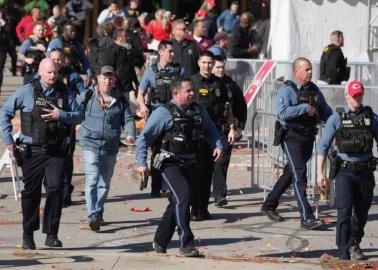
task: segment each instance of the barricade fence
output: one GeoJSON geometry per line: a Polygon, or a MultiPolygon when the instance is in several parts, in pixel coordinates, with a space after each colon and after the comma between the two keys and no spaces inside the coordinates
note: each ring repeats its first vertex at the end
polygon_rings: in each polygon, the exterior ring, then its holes
{"type": "MultiPolygon", "coordinates": [[[[271,191],[279,177],[283,172],[284,167],[288,163],[281,146],[273,146],[274,132],[274,125],[277,118],[276,114],[257,111],[252,118],[252,127],[254,131],[251,138],[252,151],[251,162],[251,185],[260,188],[264,190],[264,199],[265,201],[267,191],[271,191]]],[[[307,165],[307,197],[316,204],[316,214],[318,211],[318,205],[329,203],[332,207],[334,204],[334,184],[333,181],[327,189],[328,193],[328,197],[319,201],[319,189],[316,180],[317,161],[316,156],[316,143],[322,132],[322,127],[321,127],[316,138],[313,153],[307,165]]],[[[328,159],[325,168],[327,174],[328,172],[329,164],[328,159]]],[[[293,190],[289,190],[287,195],[293,195],[293,190]]]]}

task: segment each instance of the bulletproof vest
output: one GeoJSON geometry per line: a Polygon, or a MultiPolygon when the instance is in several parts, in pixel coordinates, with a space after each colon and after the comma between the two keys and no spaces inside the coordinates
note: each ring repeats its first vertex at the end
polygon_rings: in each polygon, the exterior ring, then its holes
{"type": "Polygon", "coordinates": [[[209,87],[203,84],[199,87],[198,92],[199,96],[198,103],[204,106],[207,110],[212,120],[216,125],[219,130],[223,133],[227,133],[229,130],[228,120],[230,108],[232,107],[232,91],[226,88],[226,86],[221,80],[217,80],[209,87]]]}
{"type": "Polygon", "coordinates": [[[341,125],[336,134],[336,144],[339,152],[348,154],[353,153],[371,153],[373,146],[373,138],[372,115],[372,110],[370,106],[366,106],[360,114],[354,116],[345,112],[341,107],[336,110],[339,113],[341,121],[341,125]]]}
{"type": "Polygon", "coordinates": [[[83,8],[82,10],[83,6],[83,1],[72,1],[72,9],[74,13],[78,13],[82,12],[83,8]]]}
{"type": "Polygon", "coordinates": [[[34,59],[34,62],[31,64],[24,62],[24,72],[27,73],[36,73],[38,70],[40,62],[45,58],[45,52],[39,50],[31,47],[34,47],[38,45],[38,44],[42,44],[47,47],[47,42],[44,40],[40,39],[36,41],[33,40],[33,38],[30,38],[30,46],[27,50],[25,54],[26,57],[34,59]]]}
{"type": "Polygon", "coordinates": [[[172,103],[168,103],[164,106],[169,110],[173,120],[173,124],[172,128],[165,132],[161,140],[160,149],[171,152],[175,154],[192,154],[196,153],[203,138],[202,129],[202,120],[200,115],[200,111],[198,105],[194,103],[190,105],[186,112],[172,103]]]}
{"type": "Polygon", "coordinates": [[[180,65],[176,63],[172,63],[170,66],[169,71],[165,69],[162,69],[158,70],[157,65],[157,64],[152,65],[151,67],[155,74],[156,87],[155,91],[151,91],[151,99],[153,102],[157,102],[165,104],[172,98],[171,89],[171,83],[173,78],[178,76],[181,72],[181,67],[180,65]]]}
{"type": "Polygon", "coordinates": [[[62,41],[64,57],[70,62],[70,67],[80,74],[82,73],[82,69],[80,61],[79,52],[79,50],[77,46],[71,41],[69,41],[62,37],[61,40],[62,41]]]}
{"type": "MultiPolygon", "coordinates": [[[[307,83],[307,84],[302,86],[300,90],[299,90],[294,82],[288,80],[283,83],[293,88],[297,95],[298,99],[298,105],[305,103],[315,107],[318,113],[321,113],[318,98],[316,94],[317,88],[315,84],[311,82],[307,83]]],[[[317,116],[310,116],[306,113],[299,116],[294,119],[286,121],[290,128],[290,125],[308,127],[316,127],[316,126],[320,120],[317,116]]]]}
{"type": "Polygon", "coordinates": [[[33,145],[61,145],[65,137],[68,137],[69,126],[60,121],[53,121],[45,122],[40,116],[47,113],[42,109],[52,109],[51,103],[52,104],[63,110],[67,110],[68,102],[65,93],[65,87],[61,82],[57,82],[54,87],[56,92],[54,96],[46,97],[42,94],[42,87],[38,79],[34,79],[31,83],[33,87],[34,101],[34,106],[32,112],[21,112],[21,131],[24,135],[32,137],[33,145]]]}

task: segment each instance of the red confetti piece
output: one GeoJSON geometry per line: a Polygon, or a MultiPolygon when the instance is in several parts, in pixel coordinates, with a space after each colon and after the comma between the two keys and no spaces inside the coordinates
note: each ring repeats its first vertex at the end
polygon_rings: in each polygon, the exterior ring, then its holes
{"type": "Polygon", "coordinates": [[[135,207],[131,208],[131,211],[134,212],[146,212],[151,211],[149,207],[139,208],[133,208],[135,207]]]}

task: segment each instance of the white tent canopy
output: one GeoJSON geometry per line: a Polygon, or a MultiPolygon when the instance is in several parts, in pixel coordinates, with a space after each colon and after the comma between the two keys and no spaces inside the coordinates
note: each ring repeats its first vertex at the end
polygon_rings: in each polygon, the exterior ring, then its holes
{"type": "Polygon", "coordinates": [[[368,20],[369,12],[368,0],[271,0],[271,28],[269,41],[272,49],[272,59],[279,60],[293,60],[297,57],[302,56],[306,57],[312,60],[320,60],[321,53],[323,48],[330,43],[329,38],[331,32],[335,30],[343,31],[345,40],[343,50],[345,56],[351,61],[368,61],[368,38],[369,24],[368,20]]]}

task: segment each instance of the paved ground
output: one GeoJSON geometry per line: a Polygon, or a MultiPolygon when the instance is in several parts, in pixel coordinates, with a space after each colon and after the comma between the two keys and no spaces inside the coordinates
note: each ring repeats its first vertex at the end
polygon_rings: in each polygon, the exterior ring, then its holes
{"type": "MultiPolygon", "coordinates": [[[[193,269],[193,265],[200,264],[199,269],[352,269],[378,269],[378,241],[377,237],[378,219],[378,198],[374,200],[364,239],[361,246],[369,257],[369,261],[360,263],[339,261],[331,259],[335,255],[335,210],[325,207],[321,208],[321,216],[328,224],[322,231],[306,231],[300,229],[297,207],[294,198],[286,198],[279,209],[287,219],[284,223],[271,223],[260,211],[263,195],[261,190],[250,188],[250,172],[246,169],[250,162],[250,150],[238,147],[233,153],[228,180],[229,186],[229,205],[223,208],[217,208],[212,204],[209,209],[215,219],[209,221],[192,223],[193,232],[196,238],[196,244],[203,255],[201,259],[187,259],[178,255],[178,239],[176,234],[166,256],[153,253],[151,242],[158,223],[167,203],[165,198],[153,199],[149,198],[149,190],[140,193],[138,180],[133,170],[135,165],[133,148],[123,148],[119,156],[104,215],[107,225],[102,227],[98,234],[89,230],[86,221],[85,201],[83,196],[84,180],[81,164],[81,152],[79,146],[75,153],[74,202],[73,206],[64,209],[59,236],[63,242],[64,247],[59,249],[47,249],[44,245],[44,236],[40,231],[35,233],[37,251],[25,252],[20,247],[22,238],[20,204],[14,200],[9,169],[5,170],[0,178],[0,268],[21,269],[161,269],[193,269]],[[152,211],[144,212],[132,212],[131,208],[141,209],[148,206],[152,211]]],[[[21,78],[5,77],[5,83],[10,91],[11,85],[16,85],[21,78]]],[[[4,151],[4,145],[0,143],[0,152],[4,151]]],[[[39,211],[43,212],[43,201],[39,211]]]]}

